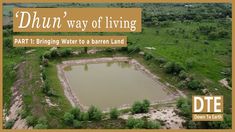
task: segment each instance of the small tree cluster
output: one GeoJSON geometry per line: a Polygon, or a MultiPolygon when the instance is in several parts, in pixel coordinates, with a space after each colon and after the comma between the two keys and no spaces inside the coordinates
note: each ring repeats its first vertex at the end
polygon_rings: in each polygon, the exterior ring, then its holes
{"type": "Polygon", "coordinates": [[[166,73],[170,74],[177,75],[183,70],[184,70],[184,68],[181,63],[173,62],[167,62],[164,66],[164,68],[166,72],[166,73]]]}
{"type": "Polygon", "coordinates": [[[82,128],[82,122],[90,120],[88,121],[99,121],[101,120],[103,115],[101,111],[95,107],[93,106],[91,106],[88,110],[87,112],[81,112],[80,109],[76,107],[77,108],[72,108],[70,111],[65,113],[63,117],[64,122],[65,124],[74,128],[82,128]]]}
{"type": "Polygon", "coordinates": [[[177,108],[180,109],[180,114],[186,117],[190,117],[191,115],[191,106],[189,102],[186,98],[180,98],[177,102],[177,108]]]}
{"type": "Polygon", "coordinates": [[[102,118],[102,113],[99,109],[94,106],[91,106],[88,110],[88,114],[89,120],[94,121],[100,121],[102,118]]]}
{"type": "Polygon", "coordinates": [[[5,121],[4,128],[7,129],[11,129],[15,123],[15,121],[14,120],[10,120],[6,122],[5,121]]]}
{"type": "Polygon", "coordinates": [[[67,48],[63,49],[60,50],[58,49],[53,49],[49,51],[44,52],[44,54],[42,56],[46,59],[51,59],[59,57],[66,57],[71,55],[72,51],[70,48],[67,48]]]}
{"type": "Polygon", "coordinates": [[[131,110],[133,114],[142,113],[147,113],[149,109],[150,103],[148,100],[143,100],[143,102],[140,102],[138,101],[133,104],[131,110]]]}
{"type": "Polygon", "coordinates": [[[41,72],[41,76],[43,80],[43,83],[41,89],[42,87],[42,92],[47,95],[50,96],[54,95],[54,94],[49,85],[48,79],[47,78],[45,69],[43,68],[41,72]]]}
{"type": "Polygon", "coordinates": [[[47,123],[48,124],[47,118],[46,120],[46,117],[42,117],[38,119],[37,123],[34,128],[37,129],[47,129],[48,127],[47,123]]]}
{"type": "Polygon", "coordinates": [[[145,60],[149,60],[153,58],[153,55],[148,53],[146,53],[145,52],[144,57],[145,60]]]}
{"type": "Polygon", "coordinates": [[[37,118],[31,115],[28,115],[26,118],[26,122],[28,126],[35,126],[37,123],[37,118]]]}
{"type": "Polygon", "coordinates": [[[126,123],[126,127],[130,129],[142,129],[140,128],[149,129],[159,129],[161,126],[159,122],[157,121],[150,121],[142,119],[136,119],[132,117],[128,118],[128,119],[126,123]]]}
{"type": "Polygon", "coordinates": [[[110,111],[110,119],[117,119],[118,118],[120,113],[119,112],[117,109],[118,108],[112,108],[110,111]]]}

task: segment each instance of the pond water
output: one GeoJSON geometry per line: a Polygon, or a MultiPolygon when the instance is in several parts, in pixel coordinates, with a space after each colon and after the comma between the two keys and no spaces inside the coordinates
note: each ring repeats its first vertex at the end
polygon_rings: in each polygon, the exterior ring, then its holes
{"type": "Polygon", "coordinates": [[[66,77],[70,86],[82,105],[89,107],[89,106],[93,105],[105,111],[107,108],[124,106],[126,104],[132,104],[136,101],[142,101],[143,99],[147,99],[151,101],[162,100],[169,99],[168,93],[163,88],[166,87],[159,82],[149,77],[144,73],[138,70],[136,70],[134,66],[126,62],[110,62],[106,63],[90,64],[76,65],[68,66],[64,68],[65,74],[66,77]]]}

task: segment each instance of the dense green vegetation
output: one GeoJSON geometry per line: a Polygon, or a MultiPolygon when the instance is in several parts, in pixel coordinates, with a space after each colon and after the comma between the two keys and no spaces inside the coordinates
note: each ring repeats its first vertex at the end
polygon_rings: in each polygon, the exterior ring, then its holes
{"type": "MultiPolygon", "coordinates": [[[[87,126],[88,121],[89,123],[93,122],[93,123],[98,121],[99,122],[104,125],[109,121],[109,123],[116,122],[117,124],[117,122],[121,123],[117,126],[112,126],[114,125],[109,126],[106,124],[105,128],[123,128],[135,129],[139,128],[152,129],[157,129],[161,127],[161,124],[157,121],[150,121],[145,118],[138,119],[134,119],[133,117],[128,118],[128,120],[126,121],[118,118],[121,111],[115,108],[112,108],[107,117],[107,114],[103,114],[99,109],[94,106],[91,106],[88,110],[87,112],[83,112],[78,108],[72,108],[69,112],[65,112],[64,116],[63,117],[64,123],[72,128],[85,128],[96,127],[94,126],[87,126]]],[[[149,101],[147,100],[143,100],[143,105],[149,105],[149,101]]],[[[136,109],[136,103],[134,103],[132,107],[132,109],[136,109]]],[[[145,113],[148,111],[142,111],[138,113],[145,113]]],[[[142,106],[145,107],[150,107],[148,106],[142,106]]]]}
{"type": "Polygon", "coordinates": [[[143,100],[143,102],[140,102],[138,101],[133,104],[131,111],[133,114],[142,113],[147,113],[149,110],[150,102],[147,100],[143,100]]]}
{"type": "MultiPolygon", "coordinates": [[[[23,110],[19,112],[22,118],[26,119],[28,125],[38,129],[53,128],[154,128],[160,128],[159,122],[155,121],[149,121],[145,119],[138,119],[130,118],[126,121],[118,118],[121,112],[114,108],[110,112],[108,117],[97,108],[92,105],[87,112],[82,111],[78,108],[72,108],[65,96],[61,85],[57,75],[56,65],[64,60],[70,59],[91,58],[109,56],[129,56],[136,59],[153,73],[161,77],[161,81],[169,83],[187,94],[190,100],[192,94],[208,94],[203,92],[203,89],[207,89],[212,95],[224,95],[225,119],[223,122],[208,122],[204,123],[191,121],[191,102],[187,99],[179,99],[176,106],[181,110],[180,115],[184,116],[188,121],[184,124],[188,128],[231,128],[231,91],[218,82],[225,77],[231,87],[231,55],[232,51],[231,42],[231,4],[130,4],[85,4],[52,4],[46,5],[46,7],[64,7],[87,7],[91,6],[106,7],[139,7],[143,8],[143,28],[141,33],[13,33],[11,25],[4,26],[3,37],[3,92],[4,108],[7,114],[11,103],[12,92],[11,88],[19,75],[17,67],[19,63],[25,61],[25,65],[22,66],[24,73],[24,79],[28,81],[19,89],[23,94],[23,110]],[[12,36],[17,34],[24,35],[109,35],[128,35],[128,47],[118,48],[117,49],[107,48],[96,54],[93,55],[85,54],[89,48],[60,48],[52,50],[48,48],[34,48],[36,50],[30,54],[25,53],[33,48],[15,48],[12,45],[12,36]],[[49,97],[51,101],[56,103],[59,107],[49,107],[45,101],[45,96],[49,97]],[[72,54],[73,51],[80,51],[83,53],[77,56],[72,54]],[[143,51],[143,55],[138,53],[143,51]],[[41,77],[43,81],[40,83],[41,77]],[[106,116],[107,120],[103,120],[106,116]]],[[[142,102],[138,101],[134,103],[131,109],[132,114],[148,112],[150,103],[146,100],[142,102]]],[[[13,5],[4,5],[4,16],[11,16],[10,12],[13,5]]],[[[44,4],[18,4],[19,7],[45,7],[44,4]]],[[[11,128],[15,121],[9,121],[5,123],[5,128],[11,128]]]]}

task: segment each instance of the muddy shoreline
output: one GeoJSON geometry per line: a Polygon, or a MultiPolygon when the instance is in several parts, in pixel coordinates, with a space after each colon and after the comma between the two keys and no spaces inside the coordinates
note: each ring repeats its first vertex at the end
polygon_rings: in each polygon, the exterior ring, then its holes
{"type": "MultiPolygon", "coordinates": [[[[73,107],[80,107],[82,111],[83,110],[87,110],[89,108],[88,107],[84,105],[79,101],[79,97],[76,96],[73,91],[70,87],[66,76],[64,72],[64,68],[68,66],[75,65],[87,64],[96,63],[102,63],[119,61],[120,62],[127,62],[135,67],[135,69],[143,73],[152,79],[157,83],[160,85],[163,85],[164,89],[168,94],[169,95],[169,99],[165,100],[157,100],[151,101],[151,105],[154,105],[162,103],[167,103],[174,102],[176,98],[180,97],[181,95],[178,91],[174,91],[174,92],[166,85],[160,82],[159,79],[161,79],[157,76],[153,74],[147,69],[137,61],[128,57],[106,57],[108,58],[104,58],[84,59],[74,60],[64,61],[57,65],[58,77],[64,90],[64,93],[67,98],[73,107]]],[[[118,107],[118,109],[126,109],[131,107],[131,104],[125,104],[123,105],[118,107]]],[[[106,112],[110,109],[108,108],[103,112],[106,112]]]]}

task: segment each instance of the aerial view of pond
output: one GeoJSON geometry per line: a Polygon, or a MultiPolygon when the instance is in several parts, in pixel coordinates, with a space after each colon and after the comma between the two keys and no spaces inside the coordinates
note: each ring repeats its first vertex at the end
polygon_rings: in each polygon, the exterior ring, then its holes
{"type": "Polygon", "coordinates": [[[136,101],[140,101],[144,99],[147,99],[151,101],[161,100],[165,100],[169,99],[168,93],[165,88],[166,86],[150,77],[144,73],[136,69],[133,65],[126,62],[105,62],[107,63],[84,64],[74,65],[68,66],[64,68],[64,72],[70,87],[79,100],[81,104],[88,107],[92,105],[96,106],[103,110],[113,107],[118,107],[125,106],[125,104],[131,104],[136,101]]]}

